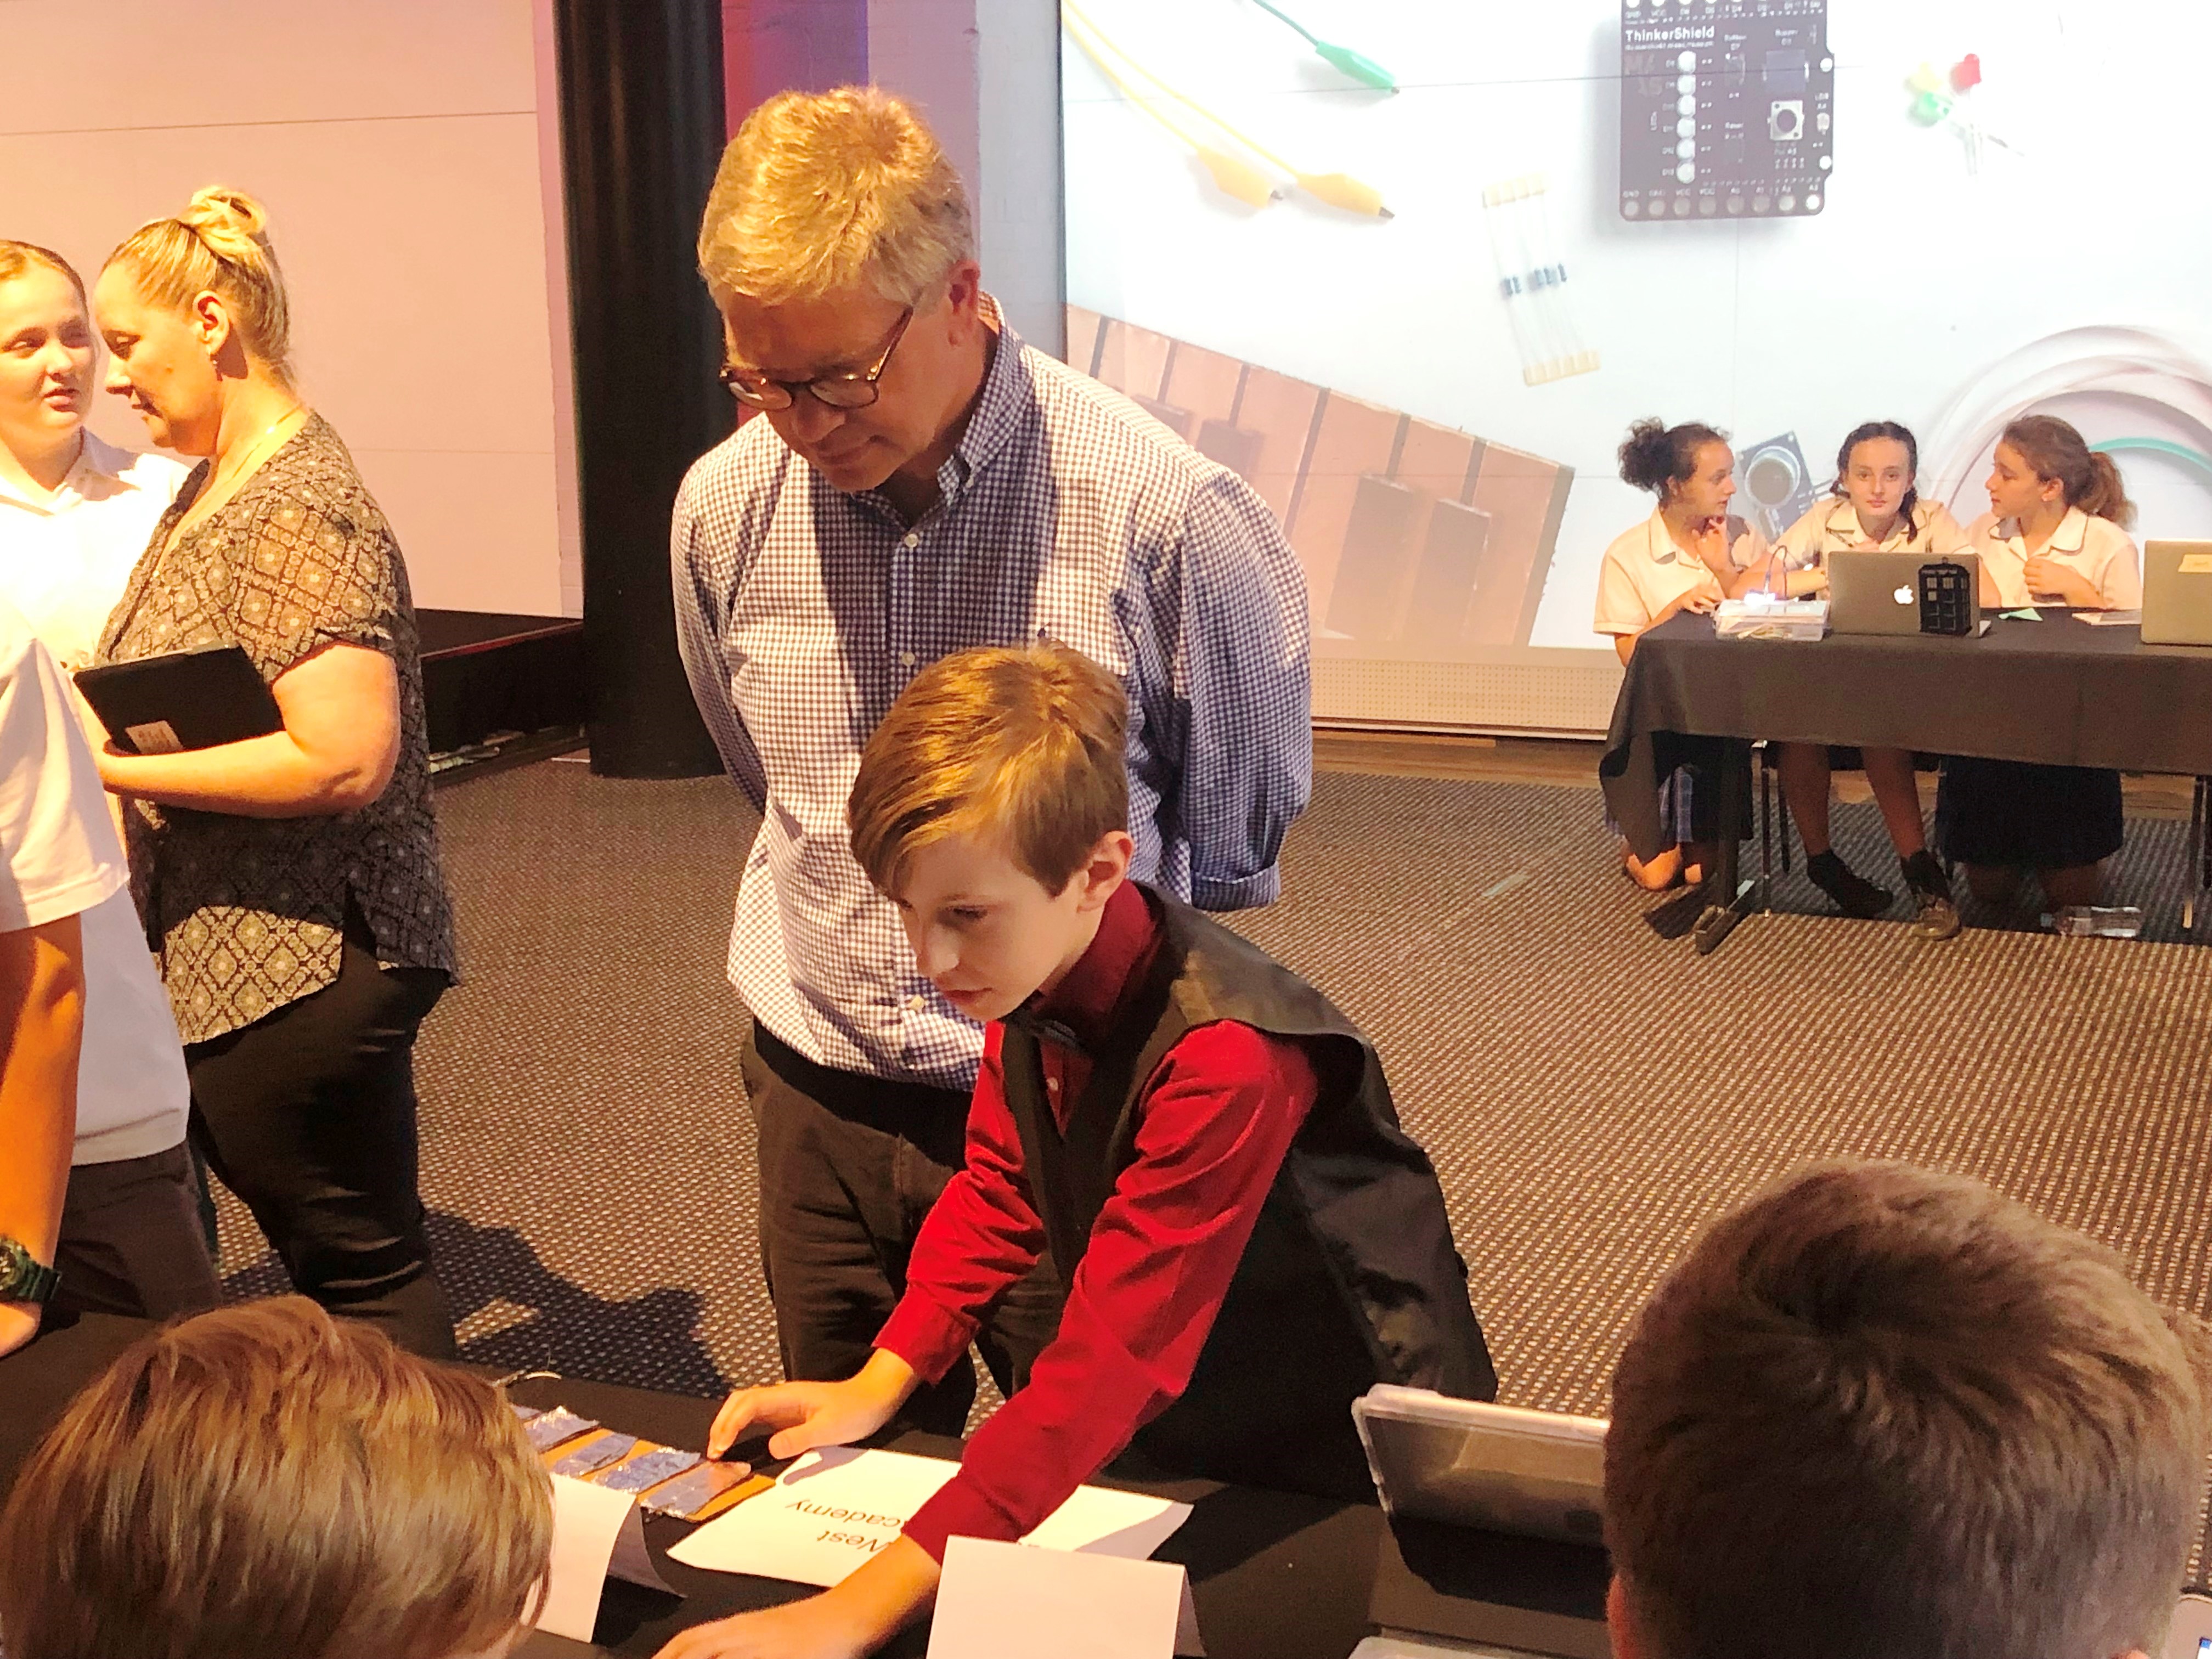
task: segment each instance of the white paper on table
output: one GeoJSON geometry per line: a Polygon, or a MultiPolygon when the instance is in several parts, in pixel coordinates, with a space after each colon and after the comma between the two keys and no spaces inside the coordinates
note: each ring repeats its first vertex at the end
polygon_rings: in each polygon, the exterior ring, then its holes
{"type": "MultiPolygon", "coordinates": [[[[697,1529],[670,1551],[671,1558],[702,1569],[744,1573],[825,1587],[836,1583],[896,1538],[907,1522],[958,1470],[954,1462],[886,1451],[836,1449],[807,1455],[786,1471],[776,1485],[697,1529]]],[[[1085,1486],[1023,1541],[1039,1547],[1143,1560],[1188,1517],[1188,1504],[1085,1486]]]]}
{"type": "Polygon", "coordinates": [[[1168,1659],[1170,1654],[1200,1655],[1187,1575],[1180,1565],[955,1536],[949,1540],[932,1626],[927,1659],[1168,1659]]]}
{"type": "Polygon", "coordinates": [[[551,1477],[555,1500],[554,1534],[549,1587],[537,1627],[580,1642],[591,1643],[605,1581],[610,1576],[675,1595],[653,1565],[643,1538],[641,1521],[635,1496],[557,1474],[551,1477]]]}

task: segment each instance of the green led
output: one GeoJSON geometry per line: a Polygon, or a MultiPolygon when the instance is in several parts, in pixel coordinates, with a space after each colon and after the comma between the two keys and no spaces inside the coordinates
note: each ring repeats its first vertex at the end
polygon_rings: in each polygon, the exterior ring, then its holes
{"type": "Polygon", "coordinates": [[[1350,48],[1324,41],[1316,41],[1314,47],[1317,54],[1342,73],[1380,90],[1395,93],[1398,88],[1395,78],[1387,70],[1363,54],[1350,48]]]}

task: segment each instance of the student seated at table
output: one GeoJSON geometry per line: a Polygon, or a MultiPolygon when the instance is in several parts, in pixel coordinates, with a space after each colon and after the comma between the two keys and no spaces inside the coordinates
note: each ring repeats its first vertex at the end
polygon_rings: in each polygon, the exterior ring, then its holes
{"type": "MultiPolygon", "coordinates": [[[[2124,528],[2135,514],[2112,458],[2090,451],[2074,426],[2052,416],[2027,416],[2008,424],[1996,447],[1992,470],[1985,483],[1992,510],[1970,525],[1968,533],[1982,563],[1981,601],[1985,607],[2061,606],[2084,609],[2132,609],[2142,604],[2137,549],[2124,528]]],[[[1985,902],[2008,902],[2032,872],[2051,906],[2094,905],[2102,895],[2102,862],[2121,848],[2124,830],[2120,776],[2115,770],[1955,757],[1944,760],[1936,808],[1937,842],[1944,858],[1964,867],[1971,890],[1985,902]]]]}
{"type": "Polygon", "coordinates": [[[1373,1499],[1349,1407],[1377,1381],[1490,1399],[1496,1382],[1430,1160],[1401,1127],[1374,1048],[1323,996],[1233,932],[1127,877],[1127,703],[1116,677],[1071,649],[1045,646],[963,652],[923,670],[866,744],[848,808],[857,860],[899,911],[921,970],[962,1011],[989,1025],[967,1130],[966,1159],[919,1231],[901,1301],[860,1372],[844,1382],[796,1382],[733,1393],[709,1435],[715,1453],[762,1425],[775,1457],[863,1438],[885,1425],[915,1389],[964,1358],[978,1316],[1048,1248],[1070,1287],[1058,1332],[1021,1389],[977,1431],[954,1479],[909,1520],[902,1538],[822,1596],[688,1632],[664,1656],[850,1655],[872,1650],[930,1601],[949,1536],[1019,1539],[1127,1447],[1143,1470],[1373,1499]]]}
{"type": "MultiPolygon", "coordinates": [[[[1768,562],[1768,548],[1757,530],[1726,510],[1735,491],[1733,454],[1723,434],[1698,422],[1668,428],[1654,418],[1635,422],[1619,450],[1620,475],[1626,483],[1653,493],[1657,503],[1650,517],[1619,537],[1606,549],[1600,575],[1593,631],[1611,635],[1620,659],[1627,664],[1641,635],[1684,611],[1704,613],[1759,585],[1768,562]]],[[[1682,737],[1673,738],[1672,755],[1680,758],[1661,787],[1661,823],[1668,844],[1648,862],[1623,847],[1624,868],[1639,885],[1654,891],[1703,881],[1718,838],[1719,802],[1711,778],[1717,775],[1718,740],[1682,737]]]]}
{"type": "Polygon", "coordinates": [[[1615,1659],[2093,1659],[2160,1654],[2191,1546],[2206,1457],[2205,1403],[2189,1339],[2130,1279],[2113,1254],[1962,1176],[1880,1164],[1818,1169],[1786,1180],[1715,1225],[1665,1279],[1636,1322],[1614,1375],[1603,1503],[1614,1575],[1607,1611],[1615,1659]]]}
{"type": "MultiPolygon", "coordinates": [[[[1789,593],[1805,596],[1826,591],[1830,556],[1856,550],[1954,552],[1967,547],[1967,537],[1944,504],[1919,499],[1917,490],[1917,441],[1908,427],[1884,420],[1861,424],[1847,435],[1838,451],[1836,477],[1828,495],[1793,524],[1775,543],[1775,560],[1789,593]]],[[[1898,856],[1916,911],[1913,933],[1936,940],[1955,937],[1960,926],[1946,872],[1928,851],[1912,756],[1907,750],[1866,747],[1843,751],[1863,769],[1898,856]]],[[[1892,902],[1889,890],[1853,872],[1833,848],[1830,821],[1831,750],[1814,743],[1777,744],[1783,788],[1807,854],[1807,874],[1847,915],[1869,918],[1883,914],[1892,902]]]]}
{"type": "Polygon", "coordinates": [[[0,1636],[11,1659],[492,1659],[514,1648],[535,1619],[550,1562],[550,1484],[503,1396],[484,1380],[411,1357],[369,1325],[334,1318],[307,1298],[289,1297],[210,1311],[154,1332],[123,1353],[72,1402],[25,1465],[0,1516],[0,1636]]]}

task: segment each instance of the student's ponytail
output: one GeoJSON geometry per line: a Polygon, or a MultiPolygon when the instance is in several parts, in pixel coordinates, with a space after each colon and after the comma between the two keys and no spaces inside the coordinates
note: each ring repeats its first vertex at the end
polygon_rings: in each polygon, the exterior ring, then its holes
{"type": "Polygon", "coordinates": [[[2135,507],[2125,494],[2124,483],[2116,463],[2109,454],[2093,450],[2089,456],[2092,476],[2090,485],[2075,504],[2080,506],[2086,514],[2109,520],[2124,527],[2134,520],[2135,507]]]}
{"type": "Polygon", "coordinates": [[[2033,415],[2017,418],[2005,427],[1999,441],[2012,447],[2041,479],[2059,482],[2065,504],[2124,527],[2132,523],[2136,509],[2127,497],[2119,470],[2110,456],[2090,449],[2075,427],[2057,416],[2033,415]]]}

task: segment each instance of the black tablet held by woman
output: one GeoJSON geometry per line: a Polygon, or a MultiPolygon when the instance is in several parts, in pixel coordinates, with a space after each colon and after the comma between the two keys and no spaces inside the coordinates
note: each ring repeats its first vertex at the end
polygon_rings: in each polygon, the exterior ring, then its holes
{"type": "Polygon", "coordinates": [[[227,644],[83,669],[76,675],[76,684],[100,718],[118,748],[134,754],[168,753],[208,748],[278,731],[283,726],[278,706],[262,677],[241,647],[227,644]]]}

